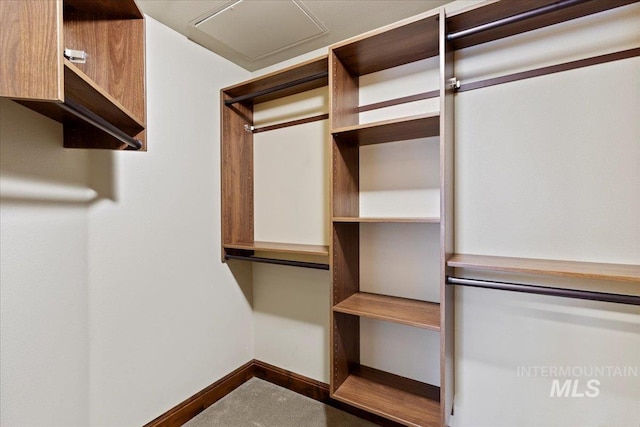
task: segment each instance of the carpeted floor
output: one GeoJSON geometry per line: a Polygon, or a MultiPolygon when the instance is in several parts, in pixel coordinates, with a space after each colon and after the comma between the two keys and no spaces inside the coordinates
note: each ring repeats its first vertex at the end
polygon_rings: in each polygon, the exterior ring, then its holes
{"type": "Polygon", "coordinates": [[[286,389],[256,378],[252,378],[232,392],[211,406],[183,426],[184,427],[353,427],[372,427],[376,425],[369,422],[286,389]]]}

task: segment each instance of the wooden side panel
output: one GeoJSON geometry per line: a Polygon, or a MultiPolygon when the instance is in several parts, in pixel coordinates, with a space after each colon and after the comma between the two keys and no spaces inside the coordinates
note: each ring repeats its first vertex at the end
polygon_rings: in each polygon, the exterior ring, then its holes
{"type": "Polygon", "coordinates": [[[330,120],[330,127],[332,130],[342,127],[358,124],[359,120],[358,112],[359,98],[359,81],[357,76],[350,74],[332,50],[329,57],[329,70],[330,100],[331,111],[330,120]]]}
{"type": "Polygon", "coordinates": [[[66,48],[84,50],[89,55],[86,64],[73,64],[78,68],[119,102],[141,122],[145,124],[145,78],[144,19],[104,19],[104,15],[77,12],[69,9],[65,9],[64,42],[66,48]]]}
{"type": "MultiPolygon", "coordinates": [[[[254,238],[253,155],[253,134],[244,130],[244,125],[253,123],[253,106],[240,103],[229,106],[224,106],[224,100],[231,98],[221,91],[221,174],[222,244],[230,244],[238,242],[253,242],[254,238]]],[[[222,251],[224,262],[224,247],[222,251]]]]}
{"type": "Polygon", "coordinates": [[[453,409],[454,392],[454,287],[446,286],[446,277],[449,273],[446,263],[448,259],[454,252],[454,155],[454,91],[448,87],[449,80],[455,76],[454,65],[453,47],[446,39],[447,27],[444,10],[440,11],[440,32],[439,36],[440,56],[440,162],[441,227],[440,231],[441,237],[441,278],[440,282],[441,302],[441,412],[441,422],[443,427],[447,427],[449,423],[449,418],[453,409]]]}
{"type": "MultiPolygon", "coordinates": [[[[332,249],[331,266],[333,286],[331,306],[334,306],[359,291],[359,223],[334,223],[332,229],[332,249]]],[[[359,363],[360,340],[359,317],[340,313],[331,313],[331,365],[332,369],[331,382],[331,393],[333,394],[349,375],[351,368],[359,363]]]]}
{"type": "Polygon", "coordinates": [[[21,99],[59,101],[63,100],[62,53],[62,0],[22,0],[20,1],[0,1],[0,16],[2,20],[0,27],[0,96],[21,99]]]}
{"type": "Polygon", "coordinates": [[[348,143],[341,143],[334,136],[332,147],[332,215],[336,217],[359,217],[359,146],[348,143]]]}

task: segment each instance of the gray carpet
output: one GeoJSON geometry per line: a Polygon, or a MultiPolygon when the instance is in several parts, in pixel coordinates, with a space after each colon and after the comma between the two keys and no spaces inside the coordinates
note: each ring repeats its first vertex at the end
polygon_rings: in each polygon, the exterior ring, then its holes
{"type": "Polygon", "coordinates": [[[184,427],[354,427],[374,427],[374,424],[286,389],[256,378],[252,378],[248,381],[185,424],[184,427]]]}

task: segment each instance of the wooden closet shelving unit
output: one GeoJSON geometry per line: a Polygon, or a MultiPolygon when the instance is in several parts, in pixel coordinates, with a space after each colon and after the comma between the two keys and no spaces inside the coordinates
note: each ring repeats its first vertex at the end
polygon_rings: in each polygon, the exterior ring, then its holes
{"type": "Polygon", "coordinates": [[[452,342],[445,338],[446,329],[452,325],[452,315],[446,311],[453,306],[448,288],[444,286],[447,254],[452,251],[451,212],[452,135],[451,128],[453,92],[446,87],[446,81],[453,76],[451,56],[445,38],[444,11],[421,15],[330,47],[329,57],[332,148],[332,174],[331,197],[332,225],[331,268],[332,272],[331,359],[331,397],[409,426],[447,426],[452,401],[452,342]],[[359,146],[439,136],[441,170],[440,187],[440,217],[370,218],[359,216],[359,146]],[[422,301],[360,291],[360,223],[439,223],[442,242],[440,256],[440,302],[422,301]],[[432,57],[439,57],[440,75],[439,81],[440,112],[360,124],[359,77],[432,57]],[[360,362],[360,317],[370,318],[441,332],[440,360],[424,361],[441,367],[440,387],[364,366],[360,362]]]}
{"type": "MultiPolygon", "coordinates": [[[[453,51],[511,36],[632,3],[639,0],[581,1],[535,0],[527,1],[502,0],[477,6],[446,16],[444,11],[419,15],[331,46],[328,57],[310,61],[222,90],[222,237],[223,255],[259,251],[299,254],[329,255],[332,280],[331,297],[331,342],[330,393],[333,398],[408,426],[448,427],[453,405],[453,286],[447,286],[447,279],[458,268],[506,272],[582,277],[637,282],[639,277],[638,266],[627,266],[453,254],[453,97],[459,83],[454,77],[453,51]],[[331,241],[329,247],[253,241],[253,135],[243,128],[253,123],[253,105],[328,85],[330,90],[331,164],[331,241]],[[438,216],[360,216],[359,147],[438,136],[440,173],[440,211],[438,216]],[[360,287],[360,224],[405,224],[439,228],[439,301],[425,301],[364,292],[360,287]],[[440,385],[436,386],[360,364],[360,318],[369,318],[432,331],[440,336],[439,360],[424,361],[440,367],[440,385]],[[436,56],[439,63],[439,89],[360,106],[359,77],[436,56]],[[439,96],[439,112],[361,124],[359,113],[439,96]],[[495,23],[500,25],[467,35],[461,33],[495,23]],[[543,15],[534,15],[539,7],[550,7],[543,15]]],[[[501,84],[501,78],[494,78],[488,84],[501,84]]],[[[528,78],[528,71],[513,78],[528,78]]]]}
{"type": "Polygon", "coordinates": [[[312,245],[281,242],[263,242],[254,240],[254,183],[253,178],[254,166],[253,133],[244,127],[253,125],[253,111],[255,105],[327,86],[328,82],[327,72],[328,60],[326,56],[272,73],[221,90],[221,160],[222,203],[222,256],[224,261],[227,255],[253,256],[256,251],[277,253],[281,256],[294,255],[311,255],[327,257],[329,253],[329,245],[312,245]]]}
{"type": "Polygon", "coordinates": [[[146,130],[144,17],[133,0],[109,1],[58,0],[4,1],[0,3],[0,14],[2,21],[0,32],[1,57],[0,96],[9,98],[64,124],[64,146],[70,148],[128,149],[128,145],[78,115],[71,106],[76,105],[105,121],[118,131],[138,141],[139,150],[146,151],[146,130]],[[86,51],[88,55],[86,63],[73,63],[63,56],[64,48],[86,51]]]}

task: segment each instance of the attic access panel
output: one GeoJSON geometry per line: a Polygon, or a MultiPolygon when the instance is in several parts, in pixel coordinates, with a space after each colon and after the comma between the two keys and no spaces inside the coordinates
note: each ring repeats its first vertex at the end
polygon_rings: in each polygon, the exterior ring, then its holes
{"type": "Polygon", "coordinates": [[[220,42],[244,56],[247,60],[254,61],[288,48],[320,36],[328,32],[322,23],[316,18],[297,0],[284,1],[280,0],[240,0],[231,2],[195,24],[197,30],[220,42]]]}

